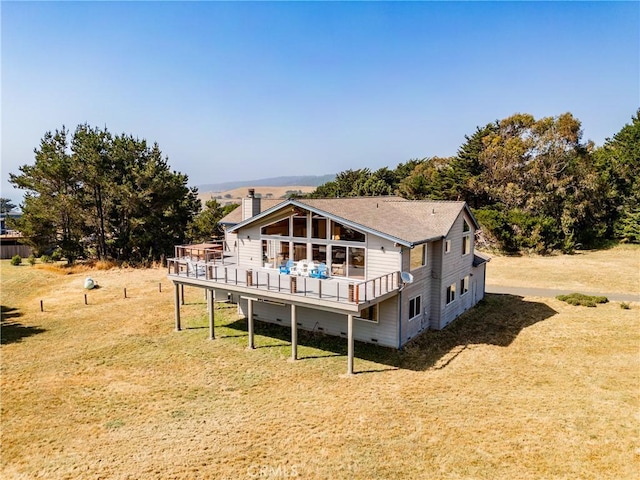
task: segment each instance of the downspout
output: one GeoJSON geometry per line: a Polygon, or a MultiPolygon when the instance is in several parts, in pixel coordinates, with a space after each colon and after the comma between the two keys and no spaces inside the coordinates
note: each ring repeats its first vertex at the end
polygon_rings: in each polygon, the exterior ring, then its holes
{"type": "Polygon", "coordinates": [[[399,333],[399,337],[398,350],[402,350],[402,289],[400,289],[399,292],[399,327],[398,331],[399,333]]]}

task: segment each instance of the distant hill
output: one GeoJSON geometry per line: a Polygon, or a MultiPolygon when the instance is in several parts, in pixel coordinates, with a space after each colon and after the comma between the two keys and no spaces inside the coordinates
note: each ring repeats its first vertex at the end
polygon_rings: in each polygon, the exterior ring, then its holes
{"type": "Polygon", "coordinates": [[[263,179],[238,181],[232,182],[226,182],[215,184],[209,184],[197,185],[199,192],[223,192],[243,187],[262,186],[284,187],[289,186],[306,186],[315,187],[334,180],[336,176],[335,174],[328,174],[319,176],[286,176],[263,179]]]}

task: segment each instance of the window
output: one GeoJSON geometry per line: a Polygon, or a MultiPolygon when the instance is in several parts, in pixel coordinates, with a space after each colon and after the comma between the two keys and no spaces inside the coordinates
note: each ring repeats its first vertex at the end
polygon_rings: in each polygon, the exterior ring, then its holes
{"type": "Polygon", "coordinates": [[[293,216],[293,237],[307,237],[307,216],[293,216]]]}
{"type": "Polygon", "coordinates": [[[449,304],[455,300],[456,290],[456,285],[455,283],[447,287],[446,298],[446,303],[449,304]]]}
{"type": "Polygon", "coordinates": [[[327,245],[312,244],[312,260],[315,262],[327,263],[327,245]]]}
{"type": "Polygon", "coordinates": [[[307,258],[307,244],[305,243],[294,243],[293,245],[294,253],[293,260],[296,261],[306,260],[307,258]]]}
{"type": "Polygon", "coordinates": [[[357,318],[363,320],[378,323],[378,304],[367,307],[362,310],[357,318]]]}
{"type": "Polygon", "coordinates": [[[312,238],[319,239],[327,239],[327,222],[326,218],[320,217],[315,214],[312,217],[312,238]]]}
{"type": "Polygon", "coordinates": [[[331,222],[332,231],[331,238],[334,240],[348,241],[359,242],[365,242],[365,234],[345,226],[337,222],[331,222]]]}
{"type": "Polygon", "coordinates": [[[470,251],[470,236],[468,235],[463,237],[462,246],[462,255],[465,255],[469,253],[470,251]]]}
{"type": "Polygon", "coordinates": [[[469,276],[467,275],[460,281],[460,285],[461,295],[463,295],[468,292],[469,288],[469,276]]]}
{"type": "Polygon", "coordinates": [[[463,219],[463,232],[468,232],[470,231],[470,227],[466,220],[467,219],[463,219]]]}
{"type": "Polygon", "coordinates": [[[427,249],[425,244],[417,246],[410,250],[410,270],[412,271],[427,264],[426,259],[427,249]]]}
{"type": "Polygon", "coordinates": [[[348,272],[347,276],[351,278],[360,278],[364,279],[365,271],[365,249],[356,247],[348,247],[348,272]]]}
{"type": "Polygon", "coordinates": [[[449,253],[451,248],[451,241],[449,240],[445,240],[445,253],[449,253]]]}
{"type": "Polygon", "coordinates": [[[266,226],[262,227],[261,233],[264,235],[270,235],[289,236],[289,217],[286,218],[266,226]]]}
{"type": "Polygon", "coordinates": [[[420,315],[421,311],[421,296],[419,295],[409,300],[409,318],[410,320],[415,318],[420,315]]]}

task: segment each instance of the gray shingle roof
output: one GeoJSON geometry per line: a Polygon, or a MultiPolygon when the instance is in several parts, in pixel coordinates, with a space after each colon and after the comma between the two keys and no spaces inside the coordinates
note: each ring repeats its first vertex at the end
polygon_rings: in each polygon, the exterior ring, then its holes
{"type": "Polygon", "coordinates": [[[465,202],[457,201],[411,201],[396,197],[356,197],[354,198],[326,199],[298,199],[296,202],[328,213],[335,217],[354,223],[388,236],[411,243],[420,243],[431,239],[443,237],[448,233],[459,214],[465,207],[465,202]]]}
{"type": "MultiPolygon", "coordinates": [[[[463,201],[410,201],[400,197],[387,196],[383,197],[359,197],[312,199],[299,199],[274,202],[270,210],[265,200],[261,205],[262,214],[268,210],[272,212],[277,211],[279,206],[294,205],[324,214],[334,219],[371,232],[409,244],[418,244],[430,240],[446,236],[461,211],[466,210],[477,228],[477,223],[463,201]]],[[[242,226],[251,220],[241,222],[241,212],[237,209],[222,220],[242,226]],[[230,218],[235,212],[237,217],[230,218]]]]}

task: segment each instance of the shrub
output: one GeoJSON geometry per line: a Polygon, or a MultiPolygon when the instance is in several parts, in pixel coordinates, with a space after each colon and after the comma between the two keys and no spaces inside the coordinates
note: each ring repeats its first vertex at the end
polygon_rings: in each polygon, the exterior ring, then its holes
{"type": "Polygon", "coordinates": [[[621,302],[620,304],[620,308],[623,309],[627,310],[630,309],[630,304],[626,302],[621,302]]]}
{"type": "Polygon", "coordinates": [[[558,295],[556,298],[567,303],[571,305],[578,306],[594,307],[598,304],[608,303],[608,298],[603,296],[591,296],[579,293],[572,293],[567,295],[558,295]]]}
{"type": "Polygon", "coordinates": [[[51,256],[51,260],[55,262],[60,261],[62,257],[61,253],[62,252],[58,249],[54,251],[51,256]]]}
{"type": "Polygon", "coordinates": [[[36,261],[36,257],[32,254],[27,258],[27,262],[32,266],[35,265],[36,261]]]}
{"type": "Polygon", "coordinates": [[[48,255],[44,254],[40,257],[40,261],[43,263],[51,263],[53,262],[52,257],[51,257],[48,255]]]}
{"type": "Polygon", "coordinates": [[[13,256],[10,263],[14,266],[18,266],[22,263],[22,259],[20,255],[17,255],[13,256]]]}

